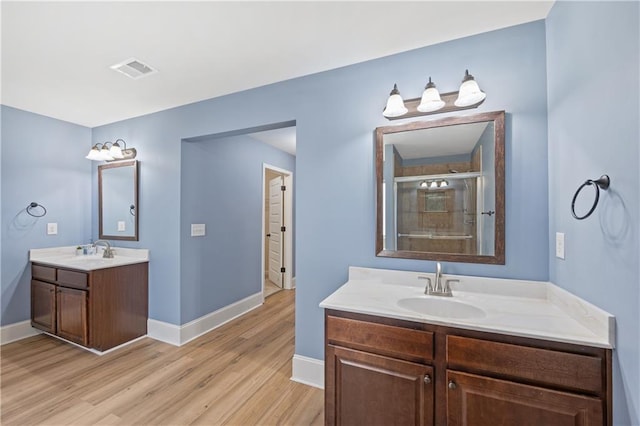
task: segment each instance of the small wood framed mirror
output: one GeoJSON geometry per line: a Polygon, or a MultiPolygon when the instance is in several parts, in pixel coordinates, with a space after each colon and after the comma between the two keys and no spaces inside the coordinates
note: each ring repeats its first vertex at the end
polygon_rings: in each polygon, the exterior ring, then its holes
{"type": "Polygon", "coordinates": [[[138,163],[135,159],[105,164],[98,166],[99,206],[99,239],[138,241],[139,218],[138,197],[138,163]]]}

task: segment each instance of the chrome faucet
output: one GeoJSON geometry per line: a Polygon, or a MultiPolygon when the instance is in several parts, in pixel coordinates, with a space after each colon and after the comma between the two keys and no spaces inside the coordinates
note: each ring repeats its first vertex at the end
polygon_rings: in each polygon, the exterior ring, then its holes
{"type": "Polygon", "coordinates": [[[443,296],[447,297],[451,297],[452,295],[451,289],[449,283],[450,280],[445,280],[443,284],[442,271],[442,267],[439,261],[436,264],[435,282],[432,288],[431,281],[429,278],[425,278],[429,280],[425,289],[425,294],[430,295],[443,296]]]}
{"type": "Polygon", "coordinates": [[[94,246],[96,246],[100,243],[101,243],[105,244],[105,247],[102,258],[113,258],[114,256],[113,251],[111,247],[109,242],[105,240],[97,240],[94,244],[94,246]]]}

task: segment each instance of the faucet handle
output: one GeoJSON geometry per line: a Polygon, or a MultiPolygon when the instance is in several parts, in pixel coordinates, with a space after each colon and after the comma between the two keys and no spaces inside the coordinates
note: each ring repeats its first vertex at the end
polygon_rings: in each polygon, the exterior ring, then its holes
{"type": "Polygon", "coordinates": [[[422,276],[418,276],[418,279],[421,280],[427,280],[427,285],[425,288],[425,294],[430,294],[433,290],[431,277],[422,276]]]}
{"type": "Polygon", "coordinates": [[[451,283],[460,283],[460,280],[458,279],[448,279],[447,278],[446,283],[447,286],[448,288],[451,283]]]}
{"type": "Polygon", "coordinates": [[[450,296],[452,296],[452,291],[450,285],[452,283],[458,283],[461,281],[458,279],[447,279],[443,287],[444,287],[442,290],[445,295],[450,296]]]}

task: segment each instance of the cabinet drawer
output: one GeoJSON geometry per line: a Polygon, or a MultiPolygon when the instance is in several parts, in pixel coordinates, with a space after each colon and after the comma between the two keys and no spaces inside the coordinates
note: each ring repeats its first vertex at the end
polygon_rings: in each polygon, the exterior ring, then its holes
{"type": "Polygon", "coordinates": [[[493,374],[499,377],[564,388],[571,390],[588,392],[595,394],[603,394],[604,385],[603,360],[597,357],[495,342],[457,336],[447,336],[446,352],[448,368],[452,368],[487,374],[493,374]]]}
{"type": "Polygon", "coordinates": [[[87,274],[85,273],[73,271],[62,269],[58,269],[58,278],[57,282],[61,285],[76,288],[82,289],[86,289],[88,286],[87,274]]]}
{"type": "Polygon", "coordinates": [[[342,318],[327,315],[326,326],[327,340],[332,343],[353,348],[406,360],[428,362],[433,359],[433,333],[419,330],[342,318]]]}
{"type": "Polygon", "coordinates": [[[56,281],[56,268],[38,265],[32,264],[32,278],[35,279],[49,281],[56,281]]]}

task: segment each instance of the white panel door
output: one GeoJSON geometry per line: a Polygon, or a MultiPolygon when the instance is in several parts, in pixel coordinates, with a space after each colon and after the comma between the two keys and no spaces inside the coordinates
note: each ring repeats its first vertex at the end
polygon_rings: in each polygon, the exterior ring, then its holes
{"type": "Polygon", "coordinates": [[[268,276],[269,280],[280,287],[283,287],[283,274],[280,269],[283,265],[282,251],[283,247],[283,236],[281,230],[283,223],[283,192],[281,188],[283,184],[283,178],[279,176],[269,181],[269,227],[268,231],[269,235],[269,250],[268,263],[269,261],[268,276]]]}

